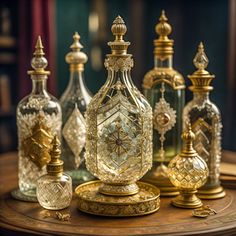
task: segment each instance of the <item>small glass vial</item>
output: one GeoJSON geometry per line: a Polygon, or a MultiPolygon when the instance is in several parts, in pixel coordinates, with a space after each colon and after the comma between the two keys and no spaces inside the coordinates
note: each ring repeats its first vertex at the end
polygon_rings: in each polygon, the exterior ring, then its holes
{"type": "Polygon", "coordinates": [[[17,111],[18,143],[18,152],[19,160],[18,164],[19,190],[20,188],[18,199],[21,198],[24,200],[31,198],[34,202],[36,199],[36,184],[38,178],[46,173],[46,166],[50,160],[50,155],[49,153],[53,136],[57,134],[60,138],[61,126],[61,108],[57,99],[47,92],[47,81],[50,71],[46,71],[47,61],[44,56],[43,47],[40,36],[39,35],[35,48],[34,57],[32,58],[31,65],[33,70],[28,71],[32,80],[32,92],[20,101],[17,107],[17,111]]]}
{"type": "Polygon", "coordinates": [[[154,40],[154,68],[145,74],[143,81],[143,92],[153,109],[153,167],[144,178],[146,181],[151,183],[160,188],[161,196],[173,196],[178,194],[176,189],[169,180],[167,173],[167,166],[170,160],[176,156],[180,152],[181,142],[180,137],[182,130],[182,121],[181,117],[185,99],[185,82],[183,76],[173,68],[174,41],[168,37],[172,30],[164,11],[163,10],[155,29],[159,37],[154,40]]]}
{"type": "Polygon", "coordinates": [[[193,61],[195,66],[197,69],[193,74],[188,76],[193,85],[188,88],[193,92],[193,99],[185,107],[183,111],[183,127],[185,128],[187,123],[191,123],[192,129],[196,136],[194,143],[194,148],[198,153],[207,163],[209,170],[209,176],[206,183],[202,188],[198,190],[198,196],[203,199],[217,199],[225,196],[225,190],[221,187],[219,178],[220,176],[221,144],[221,133],[222,127],[220,111],[214,103],[209,100],[209,93],[213,88],[210,84],[212,80],[215,76],[210,74],[206,69],[209,61],[204,51],[204,47],[202,43],[199,43],[198,51],[193,61]]]}
{"type": "Polygon", "coordinates": [[[191,129],[191,125],[189,124],[186,131],[182,134],[182,138],[184,142],[184,147],[180,154],[173,159],[171,161],[168,166],[168,175],[173,185],[179,190],[180,194],[176,198],[172,200],[172,204],[177,207],[184,208],[197,208],[202,206],[201,200],[195,195],[198,189],[203,186],[207,179],[209,173],[207,165],[205,161],[198,154],[193,147],[193,143],[195,136],[191,129]]]}
{"type": "Polygon", "coordinates": [[[40,205],[45,208],[51,210],[58,210],[63,209],[69,206],[72,198],[72,181],[71,177],[63,172],[63,162],[60,158],[61,151],[59,147],[60,143],[56,135],[52,142],[52,149],[50,153],[51,155],[51,160],[47,166],[47,174],[39,178],[37,182],[37,198],[40,205]]]}
{"type": "Polygon", "coordinates": [[[70,80],[68,85],[60,100],[61,105],[62,109],[62,159],[64,162],[64,167],[66,172],[72,177],[73,183],[75,185],[91,180],[94,178],[87,170],[85,164],[84,158],[85,148],[84,149],[85,143],[86,129],[84,116],[83,116],[90,101],[92,96],[90,92],[87,88],[84,81],[84,65],[87,61],[87,55],[83,52],[81,50],[83,47],[79,41],[80,37],[76,31],[73,37],[74,41],[70,48],[73,50],[66,55],[66,61],[70,66],[70,80]]]}

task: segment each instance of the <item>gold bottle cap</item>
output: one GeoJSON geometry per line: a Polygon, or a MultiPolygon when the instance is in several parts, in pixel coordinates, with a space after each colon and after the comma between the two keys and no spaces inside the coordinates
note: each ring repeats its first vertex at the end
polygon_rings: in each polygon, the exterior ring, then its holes
{"type": "Polygon", "coordinates": [[[80,42],[80,36],[76,31],[73,36],[73,44],[69,47],[73,50],[67,54],[65,58],[66,62],[69,64],[71,69],[76,69],[83,70],[84,66],[88,59],[87,55],[83,52],[81,50],[83,47],[80,42]]]}
{"type": "Polygon", "coordinates": [[[212,90],[213,88],[210,84],[213,78],[215,78],[215,75],[211,75],[207,70],[204,69],[208,66],[209,61],[206,55],[204,50],[204,46],[202,42],[201,41],[198,47],[198,51],[196,55],[193,60],[193,62],[195,66],[197,69],[192,75],[188,75],[188,77],[191,81],[193,85],[189,87],[190,90],[194,92],[207,92],[212,90]]]}
{"type": "Polygon", "coordinates": [[[161,59],[162,60],[164,60],[170,56],[173,55],[174,52],[173,47],[174,42],[173,40],[168,38],[168,35],[172,32],[172,28],[170,24],[167,22],[168,18],[166,17],[165,12],[163,9],[161,15],[159,19],[159,23],[156,25],[155,30],[159,37],[158,39],[154,40],[154,47],[155,45],[154,51],[154,55],[161,59]]]}
{"type": "Polygon", "coordinates": [[[53,140],[51,144],[52,144],[52,148],[50,153],[51,157],[51,159],[47,166],[47,171],[49,175],[59,175],[63,173],[63,163],[64,163],[60,158],[61,153],[60,146],[60,142],[57,136],[54,136],[53,140]]]}
{"type": "Polygon", "coordinates": [[[125,34],[127,30],[127,28],[123,19],[119,16],[117,16],[115,20],[113,22],[111,29],[112,34],[115,36],[115,40],[112,42],[108,42],[108,44],[111,48],[112,54],[110,55],[115,56],[127,55],[127,51],[128,47],[130,44],[130,42],[128,42],[124,41],[123,37],[125,34]]]}
{"type": "Polygon", "coordinates": [[[33,54],[34,56],[31,61],[31,65],[33,69],[28,71],[28,74],[33,75],[49,75],[50,73],[50,71],[43,70],[47,67],[48,63],[47,59],[44,57],[45,53],[44,54],[43,48],[44,48],[42,44],[41,38],[39,35],[35,46],[35,52],[33,54]]]}
{"type": "Polygon", "coordinates": [[[193,142],[195,138],[195,134],[193,132],[191,128],[191,126],[192,125],[188,124],[187,129],[186,131],[182,133],[181,137],[184,143],[183,149],[182,150],[180,154],[180,156],[189,157],[196,156],[197,154],[198,153],[194,150],[193,146],[193,142]]]}

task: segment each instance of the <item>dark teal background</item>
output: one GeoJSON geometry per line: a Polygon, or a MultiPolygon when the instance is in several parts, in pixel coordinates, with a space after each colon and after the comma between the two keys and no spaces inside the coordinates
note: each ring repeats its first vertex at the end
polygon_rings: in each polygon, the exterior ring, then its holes
{"type": "MultiPolygon", "coordinates": [[[[175,39],[174,67],[184,75],[187,86],[191,84],[186,75],[193,73],[195,69],[192,62],[196,52],[199,42],[203,41],[207,55],[210,61],[208,70],[217,76],[212,83],[214,89],[211,95],[212,100],[218,105],[223,115],[223,124],[226,116],[227,86],[227,43],[228,33],[227,29],[228,25],[228,1],[220,0],[206,0],[190,1],[184,0],[180,1],[176,0],[155,1],[147,0],[142,0],[143,11],[141,24],[131,23],[131,12],[136,1],[114,0],[105,1],[106,5],[107,23],[106,28],[108,37],[107,41],[112,40],[112,36],[110,32],[110,27],[115,17],[119,14],[123,17],[126,23],[128,30],[125,38],[128,42],[132,37],[134,30],[142,33],[143,42],[141,50],[144,52],[141,59],[142,71],[138,76],[133,79],[137,86],[141,89],[141,82],[145,72],[153,67],[153,40],[157,37],[154,29],[160,15],[162,9],[165,9],[169,21],[172,26],[173,30],[170,38],[175,39]]],[[[65,61],[65,56],[72,42],[72,35],[77,30],[81,36],[81,42],[84,47],[84,51],[89,55],[93,40],[89,37],[88,26],[88,17],[91,10],[92,1],[80,0],[56,0],[57,42],[57,71],[59,95],[63,92],[68,82],[69,78],[68,66],[65,61]]],[[[85,80],[89,89],[94,93],[98,90],[105,81],[107,72],[103,69],[97,72],[92,70],[89,58],[85,68],[85,80]]],[[[104,60],[105,54],[109,52],[109,47],[105,45],[108,42],[102,42],[103,56],[104,60]]],[[[236,143],[229,146],[224,138],[223,146],[227,149],[232,149],[236,150],[236,143]]],[[[192,94],[187,91],[187,100],[191,99],[192,94]]],[[[131,44],[129,52],[134,53],[132,45],[131,44]]],[[[134,66],[133,73],[139,68],[134,66]]]]}

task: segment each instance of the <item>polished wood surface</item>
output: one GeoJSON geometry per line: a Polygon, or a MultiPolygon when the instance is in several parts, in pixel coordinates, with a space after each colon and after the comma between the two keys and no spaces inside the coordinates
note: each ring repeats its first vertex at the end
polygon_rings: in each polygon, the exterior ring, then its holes
{"type": "MultiPolygon", "coordinates": [[[[55,217],[56,211],[47,211],[42,208],[36,203],[32,203],[22,202],[12,199],[9,192],[17,187],[17,157],[15,153],[10,153],[0,157],[0,195],[0,219],[1,235],[191,235],[195,234],[200,235],[236,235],[236,190],[232,189],[226,189],[227,195],[224,199],[209,201],[204,201],[204,205],[209,205],[219,213],[206,219],[196,218],[192,216],[192,210],[187,210],[175,208],[170,205],[170,198],[161,198],[161,209],[156,213],[147,216],[128,218],[117,218],[99,217],[93,216],[79,212],[76,208],[76,199],[73,199],[71,206],[67,209],[63,210],[64,213],[70,213],[71,217],[69,221],[60,221],[55,217]]],[[[226,159],[234,162],[236,155],[230,152],[225,154],[226,159]]]]}

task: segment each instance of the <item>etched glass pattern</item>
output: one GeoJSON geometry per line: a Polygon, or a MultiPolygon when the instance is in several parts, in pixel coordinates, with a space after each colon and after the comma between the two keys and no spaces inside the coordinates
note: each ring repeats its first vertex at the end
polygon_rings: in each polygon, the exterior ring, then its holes
{"type": "MultiPolygon", "coordinates": [[[[37,166],[31,159],[30,157],[26,155],[24,149],[23,144],[26,139],[32,135],[32,129],[40,118],[45,125],[52,136],[56,134],[60,137],[61,121],[61,110],[59,105],[55,98],[48,95],[47,97],[42,97],[42,95],[30,95],[22,100],[19,104],[17,108],[17,117],[18,137],[19,147],[18,145],[19,154],[18,152],[19,158],[18,167],[19,187],[22,192],[27,195],[35,196],[36,184],[39,177],[46,173],[46,163],[41,167],[37,166]]],[[[46,148],[42,145],[38,144],[41,149],[46,148]]]]}
{"type": "MultiPolygon", "coordinates": [[[[144,175],[152,165],[152,111],[150,106],[145,99],[132,83],[129,73],[130,68],[126,64],[125,58],[123,61],[123,71],[119,70],[116,72],[113,71],[119,66],[113,66],[108,69],[108,79],[106,83],[94,97],[91,101],[86,112],[87,131],[86,154],[86,164],[89,171],[105,183],[134,183],[144,175]]],[[[128,64],[131,63],[129,59],[128,64]]]]}
{"type": "Polygon", "coordinates": [[[178,155],[169,163],[168,170],[168,175],[170,179],[170,180],[174,186],[180,189],[185,189],[193,190],[197,189],[203,185],[206,181],[208,174],[208,169],[202,158],[196,155],[197,156],[191,157],[185,157],[187,158],[178,155]]]}
{"type": "Polygon", "coordinates": [[[50,210],[58,210],[63,209],[69,206],[72,198],[72,182],[70,177],[65,174],[61,175],[63,176],[55,176],[45,175],[41,177],[38,181],[37,188],[37,197],[40,204],[43,207],[50,210]]]}

